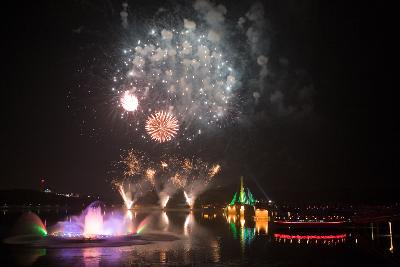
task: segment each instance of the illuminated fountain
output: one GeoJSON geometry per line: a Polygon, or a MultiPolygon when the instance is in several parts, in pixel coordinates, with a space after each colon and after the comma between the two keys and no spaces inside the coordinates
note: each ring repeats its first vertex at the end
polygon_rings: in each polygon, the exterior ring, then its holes
{"type": "Polygon", "coordinates": [[[92,208],[90,207],[89,206],[88,211],[86,215],[85,214],[83,235],[86,237],[91,237],[96,236],[102,234],[103,230],[103,216],[101,213],[101,209],[100,207],[96,207],[92,208]]]}
{"type": "Polygon", "coordinates": [[[81,215],[72,217],[71,220],[59,222],[53,228],[51,234],[52,236],[72,238],[88,238],[95,239],[99,237],[118,236],[132,234],[133,224],[130,216],[125,216],[122,214],[117,212],[110,214],[103,213],[100,204],[96,202],[90,205],[83,211],[81,215]]]}
{"type": "MultiPolygon", "coordinates": [[[[80,215],[69,217],[64,221],[60,221],[55,225],[49,228],[48,233],[44,225],[36,214],[30,213],[22,218],[21,223],[17,224],[17,231],[10,237],[3,241],[7,244],[29,246],[37,248],[97,247],[141,245],[159,241],[171,241],[179,239],[176,235],[168,232],[165,226],[164,233],[154,232],[150,229],[144,231],[150,224],[150,215],[139,221],[133,219],[131,210],[127,210],[125,214],[121,211],[116,210],[106,213],[99,202],[94,202],[85,209],[80,215]]],[[[163,214],[164,223],[168,226],[168,218],[163,214]]]]}

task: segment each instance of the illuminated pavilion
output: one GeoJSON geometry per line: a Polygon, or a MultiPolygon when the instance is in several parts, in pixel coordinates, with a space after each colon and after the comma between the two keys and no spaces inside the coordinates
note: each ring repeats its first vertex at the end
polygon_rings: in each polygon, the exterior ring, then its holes
{"type": "Polygon", "coordinates": [[[227,209],[227,213],[230,214],[236,214],[240,213],[240,215],[250,216],[254,216],[255,214],[255,207],[256,201],[249,188],[244,188],[243,177],[241,177],[240,181],[240,191],[235,193],[230,203],[228,204],[227,209]]]}

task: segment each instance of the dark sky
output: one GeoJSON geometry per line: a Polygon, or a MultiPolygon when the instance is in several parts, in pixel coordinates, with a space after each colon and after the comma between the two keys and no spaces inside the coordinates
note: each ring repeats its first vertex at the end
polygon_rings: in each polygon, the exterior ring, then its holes
{"type": "MultiPolygon", "coordinates": [[[[274,30],[271,52],[289,59],[292,65],[307,71],[314,86],[313,111],[309,118],[289,121],[277,118],[263,122],[259,121],[250,128],[230,126],[223,132],[195,144],[184,153],[199,153],[206,159],[221,161],[225,169],[215,183],[223,185],[237,182],[240,174],[258,182],[267,194],[276,199],[327,199],[344,198],[356,200],[395,199],[394,184],[397,179],[395,149],[397,119],[394,115],[395,105],[393,91],[397,86],[389,82],[397,68],[390,64],[392,47],[391,38],[395,33],[390,8],[375,4],[329,3],[325,1],[263,1],[266,15],[274,30]],[[222,139],[231,141],[218,146],[222,139]]],[[[2,109],[2,154],[3,162],[0,189],[17,188],[38,188],[39,180],[43,177],[47,179],[49,185],[57,191],[113,194],[107,180],[112,161],[118,160],[120,149],[128,149],[130,141],[127,135],[107,135],[103,137],[91,137],[86,130],[82,136],[82,113],[69,106],[69,96],[76,96],[79,86],[92,83],[90,76],[79,75],[80,68],[100,64],[95,60],[104,60],[106,54],[112,54],[109,44],[118,41],[118,32],[109,31],[119,23],[120,1],[31,1],[3,8],[3,52],[2,109]],[[73,32],[81,27],[82,33],[73,32]]],[[[160,2],[136,1],[129,4],[138,19],[154,13],[160,2]]],[[[234,13],[248,9],[250,3],[226,4],[228,11],[234,13]]],[[[83,102],[90,108],[91,98],[75,100],[83,102]]],[[[154,150],[153,145],[143,149],[154,150]]]]}

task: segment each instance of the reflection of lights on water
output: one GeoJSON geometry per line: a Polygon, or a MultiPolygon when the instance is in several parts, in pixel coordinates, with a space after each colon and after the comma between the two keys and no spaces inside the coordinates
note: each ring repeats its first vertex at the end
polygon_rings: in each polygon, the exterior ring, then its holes
{"type": "Polygon", "coordinates": [[[165,211],[163,211],[161,217],[162,215],[162,219],[164,226],[163,230],[166,231],[167,231],[169,224],[169,219],[165,211]]]}
{"type": "Polygon", "coordinates": [[[160,253],[160,263],[166,263],[167,261],[167,254],[165,250],[161,250],[160,253]]]}
{"type": "Polygon", "coordinates": [[[236,223],[236,215],[231,215],[231,214],[226,217],[226,218],[229,224],[230,223],[236,223]]]}
{"type": "Polygon", "coordinates": [[[371,239],[374,240],[374,227],[372,222],[371,225],[371,239]]]}
{"type": "Polygon", "coordinates": [[[194,217],[192,212],[190,212],[187,216],[185,220],[184,227],[184,235],[188,236],[191,232],[194,222],[194,217]]]}
{"type": "Polygon", "coordinates": [[[274,234],[275,239],[276,238],[283,239],[301,239],[314,240],[312,239],[319,240],[328,240],[339,239],[341,240],[346,238],[346,234],[330,235],[297,235],[279,234],[274,234]]]}
{"type": "Polygon", "coordinates": [[[227,208],[228,214],[236,214],[236,207],[234,206],[228,206],[227,208]]]}
{"type": "Polygon", "coordinates": [[[255,222],[255,226],[257,230],[258,235],[260,232],[261,231],[265,233],[266,234],[268,234],[268,220],[266,219],[258,219],[256,218],[255,222]]]}
{"type": "Polygon", "coordinates": [[[392,227],[392,225],[390,221],[388,222],[389,226],[389,230],[390,242],[390,246],[389,251],[393,253],[394,249],[393,244],[392,227]]]}
{"type": "Polygon", "coordinates": [[[245,224],[245,220],[243,216],[241,216],[240,219],[240,223],[242,228],[243,228],[245,224]]]}
{"type": "MultiPolygon", "coordinates": [[[[335,245],[339,243],[344,243],[346,240],[346,234],[331,235],[298,235],[278,234],[274,234],[275,240],[275,241],[280,242],[286,243],[287,240],[290,244],[296,243],[299,244],[320,244],[318,243],[325,245],[335,245]],[[302,241],[304,240],[305,242],[302,241]]],[[[356,242],[357,244],[357,240],[356,238],[356,242]]]]}
{"type": "Polygon", "coordinates": [[[210,242],[211,250],[211,259],[213,263],[217,263],[220,262],[221,255],[220,254],[220,245],[218,241],[217,240],[213,240],[210,242]]]}
{"type": "Polygon", "coordinates": [[[102,248],[101,248],[95,247],[97,248],[84,248],[83,251],[83,257],[84,265],[92,267],[99,266],[100,258],[100,257],[102,254],[102,248]]]}

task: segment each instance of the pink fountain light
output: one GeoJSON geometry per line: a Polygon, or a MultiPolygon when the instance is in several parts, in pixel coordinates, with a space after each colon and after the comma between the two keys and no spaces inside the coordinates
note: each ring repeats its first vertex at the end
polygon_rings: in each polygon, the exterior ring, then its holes
{"type": "Polygon", "coordinates": [[[101,212],[101,208],[97,207],[93,208],[89,207],[88,211],[84,219],[84,227],[83,236],[86,237],[91,237],[103,234],[103,216],[101,212]]]}
{"type": "Polygon", "coordinates": [[[84,210],[80,216],[73,216],[70,220],[59,222],[51,232],[51,235],[66,238],[88,238],[92,239],[116,236],[123,236],[137,233],[137,231],[133,231],[133,224],[131,216],[117,212],[110,214],[103,213],[103,212],[100,206],[92,204],[84,210]]]}

